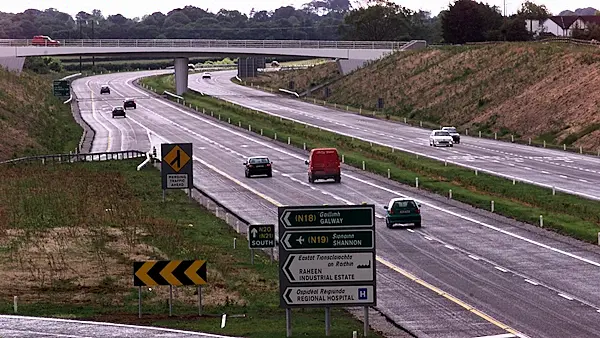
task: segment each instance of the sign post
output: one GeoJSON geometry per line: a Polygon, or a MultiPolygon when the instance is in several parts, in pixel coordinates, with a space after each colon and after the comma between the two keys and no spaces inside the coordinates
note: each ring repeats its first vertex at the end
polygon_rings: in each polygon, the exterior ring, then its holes
{"type": "Polygon", "coordinates": [[[262,225],[258,224],[249,225],[248,232],[248,239],[249,247],[251,254],[251,264],[254,264],[254,249],[271,248],[271,264],[273,261],[273,249],[275,246],[275,225],[271,224],[262,225]]]}
{"type": "Polygon", "coordinates": [[[193,148],[192,143],[187,143],[169,144],[163,143],[161,146],[162,161],[161,162],[161,171],[163,195],[163,201],[164,203],[166,190],[171,189],[188,189],[189,196],[190,200],[192,198],[193,178],[193,148]]]}
{"type": "MultiPolygon", "coordinates": [[[[291,337],[291,308],[321,307],[325,308],[325,335],[330,336],[330,308],[338,306],[350,307],[355,306],[363,306],[368,317],[368,308],[376,305],[375,216],[375,205],[342,205],[338,206],[290,206],[278,208],[280,285],[280,307],[286,308],[286,325],[287,337],[291,337]]],[[[365,337],[368,332],[368,325],[365,325],[365,337]]],[[[369,323],[366,316],[364,322],[369,323]]]]}
{"type": "Polygon", "coordinates": [[[70,95],[70,84],[68,80],[57,80],[53,81],[53,95],[57,97],[69,97],[70,95]]]}

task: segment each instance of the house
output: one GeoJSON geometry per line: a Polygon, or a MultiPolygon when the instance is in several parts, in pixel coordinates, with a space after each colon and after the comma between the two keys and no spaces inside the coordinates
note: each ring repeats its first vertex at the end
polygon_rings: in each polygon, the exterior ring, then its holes
{"type": "Polygon", "coordinates": [[[573,35],[573,31],[586,28],[591,24],[596,24],[600,25],[600,16],[552,16],[545,20],[526,20],[526,29],[535,35],[549,35],[559,37],[570,37],[573,35]]]}

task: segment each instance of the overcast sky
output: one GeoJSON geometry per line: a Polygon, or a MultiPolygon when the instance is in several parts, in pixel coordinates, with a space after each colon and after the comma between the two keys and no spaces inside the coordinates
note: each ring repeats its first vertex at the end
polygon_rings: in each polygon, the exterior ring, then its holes
{"type": "MultiPolygon", "coordinates": [[[[180,8],[188,5],[192,5],[215,12],[224,7],[231,10],[235,9],[247,14],[254,6],[256,10],[270,10],[289,5],[299,7],[311,0],[237,0],[217,1],[171,0],[167,1],[157,0],[144,1],[136,0],[26,0],[19,1],[8,0],[1,0],[0,5],[0,11],[16,13],[32,8],[43,10],[49,8],[54,8],[73,15],[82,10],[90,13],[94,9],[100,9],[104,15],[121,14],[129,18],[138,17],[158,11],[165,13],[175,8],[180,8]]],[[[557,14],[561,11],[567,9],[574,10],[578,8],[593,7],[599,0],[533,0],[539,4],[545,4],[553,14],[557,14]]],[[[435,15],[441,10],[447,7],[451,0],[395,0],[393,1],[413,10],[426,10],[431,12],[435,15]]],[[[505,0],[508,14],[516,12],[523,0],[505,0]]],[[[502,10],[504,0],[487,0],[487,4],[499,6],[502,10]]],[[[599,9],[600,4],[595,7],[599,9]]]]}

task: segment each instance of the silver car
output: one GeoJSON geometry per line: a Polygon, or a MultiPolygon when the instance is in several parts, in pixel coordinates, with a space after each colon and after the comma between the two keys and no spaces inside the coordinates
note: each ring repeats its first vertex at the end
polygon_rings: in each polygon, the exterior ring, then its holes
{"type": "Polygon", "coordinates": [[[441,146],[453,147],[453,139],[447,131],[441,130],[433,130],[430,135],[429,140],[429,145],[434,147],[441,146]]]}

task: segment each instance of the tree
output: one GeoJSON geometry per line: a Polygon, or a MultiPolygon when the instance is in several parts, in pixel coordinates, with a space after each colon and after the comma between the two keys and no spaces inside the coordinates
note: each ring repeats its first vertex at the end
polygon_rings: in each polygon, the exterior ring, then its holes
{"type": "Polygon", "coordinates": [[[523,18],[523,20],[529,20],[529,32],[533,32],[533,20],[537,20],[541,23],[542,22],[551,16],[551,12],[547,9],[545,5],[538,5],[530,1],[525,1],[521,6],[521,8],[517,11],[517,15],[523,18]]]}
{"type": "Polygon", "coordinates": [[[504,19],[496,5],[491,7],[486,4],[476,2],[472,0],[458,0],[450,6],[448,10],[441,13],[441,19],[442,35],[445,42],[458,44],[462,44],[466,42],[478,42],[492,40],[498,40],[502,38],[501,29],[504,19]]]}
{"type": "Polygon", "coordinates": [[[352,40],[374,40],[381,41],[386,40],[390,41],[407,40],[411,38],[410,35],[412,29],[411,24],[411,18],[414,14],[413,12],[392,2],[384,2],[373,6],[356,9],[350,12],[344,19],[345,38],[352,40]]]}

